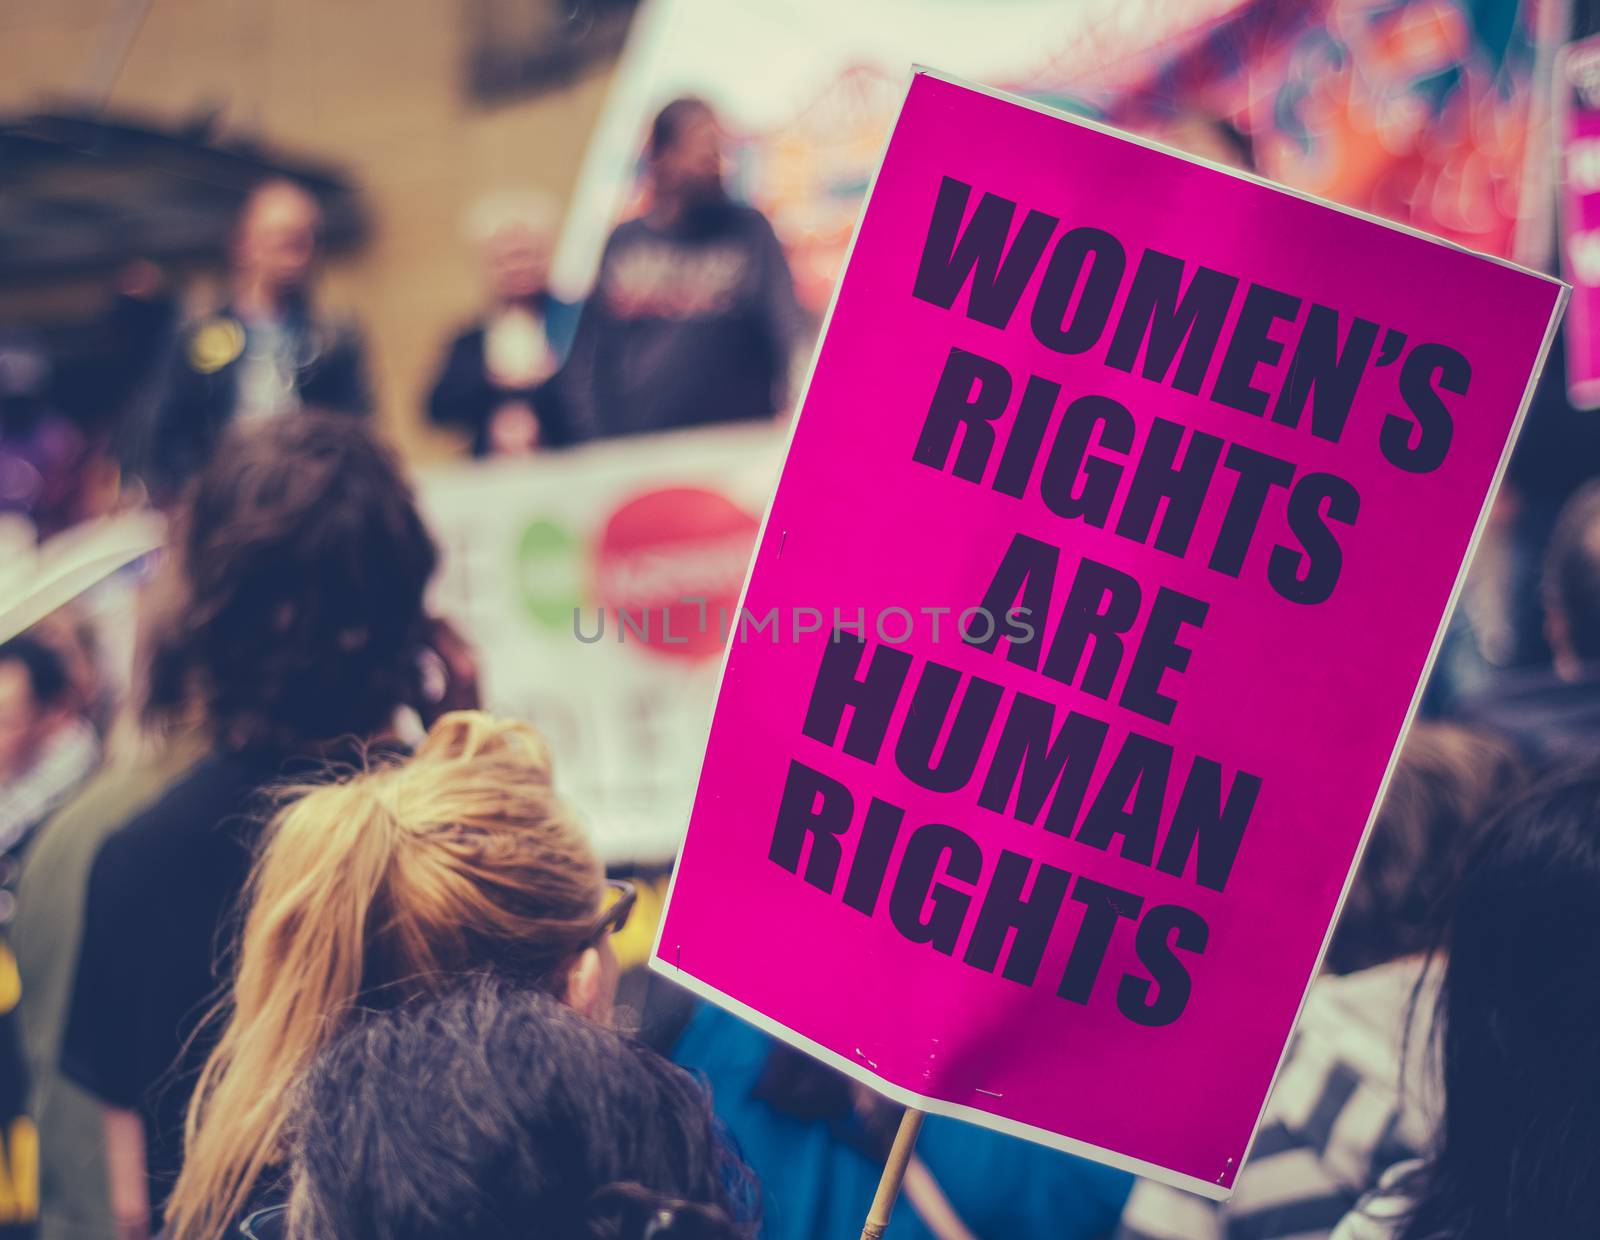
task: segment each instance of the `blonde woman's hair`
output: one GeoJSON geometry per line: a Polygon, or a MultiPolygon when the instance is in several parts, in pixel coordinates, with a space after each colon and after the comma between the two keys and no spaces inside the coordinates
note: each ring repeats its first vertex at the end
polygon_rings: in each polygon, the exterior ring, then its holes
{"type": "Polygon", "coordinates": [[[554,792],[544,741],[530,727],[472,711],[442,716],[409,760],[376,765],[339,782],[298,790],[268,829],[251,878],[231,993],[209,1018],[226,1022],[191,1099],[185,1130],[185,1161],[166,1213],[175,1240],[220,1240],[246,1205],[258,1180],[283,1158],[287,1099],[293,1082],[360,1007],[389,1006],[471,972],[490,972],[562,994],[568,969],[586,948],[600,907],[604,874],[588,841],[554,792]]]}

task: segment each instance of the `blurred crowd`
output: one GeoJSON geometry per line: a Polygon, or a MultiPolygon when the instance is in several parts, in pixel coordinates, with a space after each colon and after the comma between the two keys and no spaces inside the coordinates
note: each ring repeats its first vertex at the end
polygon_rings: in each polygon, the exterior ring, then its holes
{"type": "MultiPolygon", "coordinates": [[[[896,1127],[898,1108],[717,1010],[655,995],[644,1011],[620,1007],[613,937],[635,914],[631,883],[608,873],[553,778],[560,761],[530,726],[481,712],[471,647],[425,600],[440,556],[397,459],[371,434],[369,365],[358,324],[325,315],[314,294],[319,207],[299,184],[269,180],[240,209],[226,304],[187,321],[156,271],[130,266],[114,293],[92,365],[62,372],[25,337],[0,343],[0,506],[12,535],[45,542],[96,516],[150,504],[170,516],[166,555],[141,569],[126,693],[100,675],[104,637],[69,605],[0,643],[0,907],[17,961],[23,1129],[35,1144],[38,1234],[47,1237],[601,1237],[631,1240],[854,1234],[896,1127]]],[[[1600,774],[1587,768],[1600,733],[1600,485],[1591,429],[1565,403],[1559,362],[1541,388],[1497,523],[1501,571],[1469,595],[1400,760],[1365,858],[1233,1199],[1223,1206],[979,1128],[929,1118],[888,1235],[898,1240],[1015,1237],[1533,1240],[1600,1234],[1600,774]]],[[[485,263],[484,313],[443,345],[426,412],[483,456],[566,450],[594,439],[782,415],[809,331],[771,224],[725,190],[718,119],[701,100],[668,104],[647,135],[648,208],[611,234],[589,299],[564,305],[546,287],[555,208],[534,198],[486,199],[469,222],[485,263]]],[[[1199,120],[1193,142],[1247,161],[1239,136],[1199,120]]]]}

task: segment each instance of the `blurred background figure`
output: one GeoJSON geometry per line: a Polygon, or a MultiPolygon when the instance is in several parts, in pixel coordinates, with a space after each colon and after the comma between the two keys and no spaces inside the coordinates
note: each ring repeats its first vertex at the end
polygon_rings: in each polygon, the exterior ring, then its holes
{"type": "MultiPolygon", "coordinates": [[[[521,1240],[530,1235],[645,1240],[754,1240],[757,1231],[750,1172],[727,1145],[696,1081],[646,1048],[567,1010],[551,996],[470,977],[462,987],[439,998],[373,1016],[346,1034],[319,1059],[300,1093],[286,1235],[301,1240],[338,1236],[428,1240],[521,1240]]],[[[267,1219],[250,1226],[265,1237],[267,1219]]]]}
{"type": "Polygon", "coordinates": [[[157,398],[146,469],[153,492],[167,498],[207,460],[221,431],[233,420],[276,415],[306,407],[365,416],[372,406],[361,337],[353,323],[322,318],[313,304],[312,286],[321,214],[313,196],[291,180],[274,178],[258,186],[247,199],[238,218],[231,254],[231,284],[227,304],[217,313],[201,318],[182,332],[162,393],[157,398]]]}
{"type": "Polygon", "coordinates": [[[1589,481],[1578,488],[1562,508],[1541,557],[1543,577],[1538,584],[1547,654],[1539,665],[1496,672],[1482,690],[1461,703],[1461,714],[1511,738],[1534,762],[1544,766],[1590,762],[1600,751],[1600,481],[1589,481]]]}
{"type": "Polygon", "coordinates": [[[83,714],[80,700],[62,655],[37,638],[24,634],[0,646],[0,855],[20,853],[37,827],[92,773],[99,761],[99,736],[83,714]]]}
{"type": "Polygon", "coordinates": [[[619,225],[606,244],[592,294],[586,302],[560,386],[572,424],[584,435],[613,436],[775,416],[787,407],[789,371],[803,330],[787,260],[770,223],[756,208],[732,201],[724,184],[723,135],[716,115],[704,101],[686,96],[667,104],[653,120],[646,147],[649,205],[644,215],[619,225]]]}
{"type": "Polygon", "coordinates": [[[99,509],[136,505],[145,497],[136,483],[149,459],[149,437],[154,428],[154,402],[162,396],[180,325],[178,300],[163,268],[149,260],[134,258],[111,275],[106,301],[87,332],[78,356],[58,367],[57,386],[61,403],[81,429],[93,451],[105,453],[104,469],[110,470],[109,493],[99,509]]]}
{"type": "Polygon", "coordinates": [[[575,312],[550,297],[548,279],[558,209],[552,199],[537,195],[491,197],[479,203],[468,216],[468,235],[481,254],[490,304],[485,317],[452,340],[428,400],[428,416],[437,425],[458,427],[470,432],[472,456],[525,455],[539,448],[565,446],[574,440],[561,408],[546,383],[554,375],[575,323],[575,312]]]}
{"type": "Polygon", "coordinates": [[[78,426],[56,406],[51,393],[52,366],[43,348],[24,334],[14,333],[0,338],[0,514],[22,519],[33,536],[41,540],[67,527],[85,515],[84,471],[89,452],[87,441],[78,426]]]}

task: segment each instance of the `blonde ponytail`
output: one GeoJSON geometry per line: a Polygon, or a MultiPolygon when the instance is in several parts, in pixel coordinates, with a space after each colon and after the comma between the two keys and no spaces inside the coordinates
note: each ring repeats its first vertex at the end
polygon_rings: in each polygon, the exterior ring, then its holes
{"type": "Polygon", "coordinates": [[[491,970],[556,989],[582,947],[600,902],[602,873],[589,843],[553,791],[548,753],[533,729],[473,712],[456,712],[439,719],[409,762],[373,766],[345,781],[301,790],[268,829],[249,887],[232,991],[212,1016],[226,1025],[201,1074],[186,1117],[184,1165],[167,1210],[173,1240],[222,1240],[263,1176],[283,1157],[284,1097],[315,1055],[363,1004],[395,1002],[471,970],[491,970]]]}

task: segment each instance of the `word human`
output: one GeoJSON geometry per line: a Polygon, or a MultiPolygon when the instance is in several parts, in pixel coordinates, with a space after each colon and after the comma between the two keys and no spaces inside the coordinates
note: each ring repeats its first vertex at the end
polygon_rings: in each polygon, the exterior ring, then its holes
{"type": "MultiPolygon", "coordinates": [[[[915,662],[908,652],[862,642],[837,633],[824,652],[802,729],[807,738],[872,766],[888,756],[911,783],[941,794],[971,793],[972,806],[1067,838],[1218,892],[1225,888],[1260,790],[1260,778],[1242,771],[1225,780],[1222,765],[1204,756],[1190,760],[1170,813],[1164,808],[1176,765],[1173,747],[1137,731],[1115,736],[1107,723],[1084,712],[1060,710],[1048,701],[932,661],[922,663],[903,714],[900,708],[915,662]],[[894,719],[904,719],[891,742],[894,719]]],[[[1159,902],[1004,848],[991,861],[972,834],[949,822],[925,822],[905,832],[905,809],[875,795],[861,811],[848,784],[798,759],[792,761],[773,830],[769,858],[862,914],[874,916],[886,890],[889,920],[903,936],[1021,984],[1034,984],[1065,907],[1077,908],[1078,924],[1055,991],[1064,999],[1087,1004],[1121,921],[1131,922],[1135,953],[1148,976],[1126,973],[1115,987],[1118,1010],[1135,1023],[1161,1026],[1179,1018],[1192,988],[1184,956],[1203,952],[1210,932],[1201,914],[1180,904],[1159,902]]]]}

